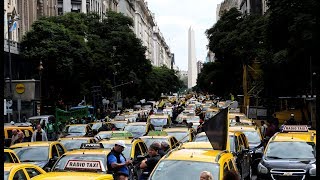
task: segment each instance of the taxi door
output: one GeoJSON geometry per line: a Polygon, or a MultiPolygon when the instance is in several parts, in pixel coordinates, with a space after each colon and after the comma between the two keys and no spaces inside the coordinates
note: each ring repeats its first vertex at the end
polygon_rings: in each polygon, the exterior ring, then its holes
{"type": "Polygon", "coordinates": [[[248,142],[246,137],[242,132],[240,136],[241,145],[240,145],[243,162],[242,167],[242,176],[244,177],[248,177],[250,175],[251,171],[250,167],[251,161],[251,155],[250,155],[248,142]]]}

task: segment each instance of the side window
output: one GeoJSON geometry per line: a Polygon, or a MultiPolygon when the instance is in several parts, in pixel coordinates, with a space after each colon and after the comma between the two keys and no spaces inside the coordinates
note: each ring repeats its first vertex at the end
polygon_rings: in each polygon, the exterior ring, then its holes
{"type": "Polygon", "coordinates": [[[134,157],[138,157],[137,156],[142,154],[141,151],[140,147],[138,143],[137,142],[135,146],[134,157]]]}
{"type": "Polygon", "coordinates": [[[235,152],[238,152],[239,150],[239,137],[235,136],[234,139],[235,137],[235,152]]]}
{"type": "Polygon", "coordinates": [[[244,147],[245,149],[247,147],[247,143],[246,138],[244,134],[242,134],[241,133],[240,138],[242,142],[242,144],[244,147]]]}
{"type": "Polygon", "coordinates": [[[59,157],[58,152],[55,145],[53,145],[52,148],[51,154],[52,158],[57,157],[59,157]]]}
{"type": "Polygon", "coordinates": [[[16,164],[17,163],[19,162],[19,161],[17,157],[14,155],[16,154],[10,153],[12,157],[12,158],[16,164]]]}
{"type": "Polygon", "coordinates": [[[9,155],[12,153],[4,153],[4,163],[14,163],[12,157],[9,155]]]}
{"type": "Polygon", "coordinates": [[[223,168],[223,172],[225,173],[223,173],[224,175],[229,171],[227,163],[225,161],[223,168]]]}
{"type": "Polygon", "coordinates": [[[229,159],[228,164],[230,170],[235,170],[234,165],[233,167],[233,163],[231,159],[229,159]]]}
{"type": "Polygon", "coordinates": [[[65,153],[63,148],[60,144],[56,144],[57,150],[58,148],[59,156],[61,156],[65,153]]]}
{"type": "Polygon", "coordinates": [[[32,178],[33,177],[41,174],[37,169],[33,168],[26,168],[26,170],[30,178],[32,178]]]}
{"type": "Polygon", "coordinates": [[[12,130],[7,130],[8,138],[12,138],[12,130]]]}
{"type": "Polygon", "coordinates": [[[246,136],[243,134],[242,135],[244,144],[246,148],[249,148],[248,140],[246,136]]]}
{"type": "Polygon", "coordinates": [[[176,146],[176,144],[173,138],[170,138],[170,142],[172,146],[172,148],[173,150],[176,146]]]}
{"type": "Polygon", "coordinates": [[[139,144],[141,148],[143,154],[146,154],[148,152],[147,149],[146,145],[144,143],[140,142],[139,142],[139,144]]]}
{"type": "Polygon", "coordinates": [[[238,138],[239,142],[239,147],[240,151],[244,150],[241,148],[245,145],[244,144],[241,134],[238,138]]]}
{"type": "Polygon", "coordinates": [[[18,170],[14,175],[13,180],[27,180],[27,178],[25,174],[22,169],[18,170]]]}

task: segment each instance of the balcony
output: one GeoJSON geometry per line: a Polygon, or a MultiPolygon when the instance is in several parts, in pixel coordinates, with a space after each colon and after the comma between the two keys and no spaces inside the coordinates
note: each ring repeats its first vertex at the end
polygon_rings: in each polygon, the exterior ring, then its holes
{"type": "MultiPolygon", "coordinates": [[[[10,52],[14,54],[19,54],[20,50],[20,43],[19,43],[15,41],[11,41],[10,44],[10,52]]],[[[5,52],[9,52],[8,45],[9,44],[7,39],[4,39],[4,50],[5,52]]]]}

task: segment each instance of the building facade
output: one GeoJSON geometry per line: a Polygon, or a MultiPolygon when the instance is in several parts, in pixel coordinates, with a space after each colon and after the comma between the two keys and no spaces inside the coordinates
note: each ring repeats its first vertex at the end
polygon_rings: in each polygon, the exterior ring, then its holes
{"type": "Polygon", "coordinates": [[[203,67],[203,62],[199,61],[197,61],[197,74],[200,74],[203,67]]]}
{"type": "Polygon", "coordinates": [[[196,85],[197,73],[196,63],[195,44],[195,40],[194,31],[192,27],[190,27],[188,33],[188,88],[191,88],[195,86],[196,85]]]}
{"type": "Polygon", "coordinates": [[[213,52],[209,50],[207,53],[207,54],[206,58],[205,63],[211,62],[215,62],[216,59],[215,54],[214,52],[213,54],[213,52]]]}

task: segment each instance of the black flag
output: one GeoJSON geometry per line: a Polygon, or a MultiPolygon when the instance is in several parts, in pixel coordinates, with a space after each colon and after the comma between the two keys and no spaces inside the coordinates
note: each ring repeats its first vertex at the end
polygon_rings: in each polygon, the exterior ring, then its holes
{"type": "Polygon", "coordinates": [[[214,150],[226,150],[227,145],[228,131],[229,122],[228,121],[228,108],[227,108],[220,110],[217,114],[205,122],[202,127],[206,134],[214,150]]]}

